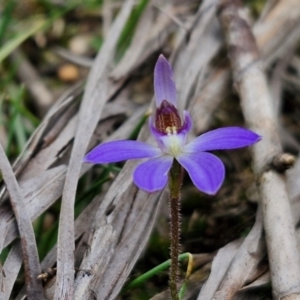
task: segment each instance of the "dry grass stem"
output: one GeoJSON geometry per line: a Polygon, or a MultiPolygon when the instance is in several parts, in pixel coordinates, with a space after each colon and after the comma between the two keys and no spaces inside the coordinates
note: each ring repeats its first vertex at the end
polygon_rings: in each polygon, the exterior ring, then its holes
{"type": "Polygon", "coordinates": [[[296,0],[281,0],[276,3],[265,17],[254,26],[253,31],[260,54],[264,64],[269,64],[286,53],[287,49],[291,49],[296,44],[299,39],[300,29],[300,11],[299,2],[296,0]],[[285,43],[281,43],[284,39],[285,43]]]}
{"type": "Polygon", "coordinates": [[[41,79],[38,73],[22,52],[17,49],[12,55],[12,60],[18,62],[19,65],[18,70],[18,75],[22,81],[26,86],[32,95],[33,99],[35,100],[35,104],[37,108],[37,111],[41,114],[40,117],[43,117],[53,103],[54,101],[54,97],[50,90],[44,83],[41,79]]]}
{"type": "Polygon", "coordinates": [[[0,277],[1,279],[0,283],[2,288],[0,290],[0,298],[4,300],[9,300],[13,287],[14,284],[16,280],[22,264],[22,258],[21,243],[19,242],[15,242],[15,243],[12,247],[6,260],[2,268],[1,273],[4,275],[0,277]]]}
{"type": "Polygon", "coordinates": [[[41,282],[37,280],[37,277],[41,271],[36,243],[32,225],[17,181],[7,157],[1,145],[0,146],[0,167],[8,192],[10,196],[10,200],[18,226],[18,230],[20,235],[22,253],[25,271],[25,277],[28,299],[45,299],[43,288],[41,282]]]}
{"type": "Polygon", "coordinates": [[[232,299],[235,293],[249,282],[251,282],[256,278],[259,273],[258,271],[261,261],[257,260],[257,256],[261,256],[265,251],[265,245],[263,237],[263,225],[261,209],[258,209],[257,214],[256,222],[238,250],[233,258],[229,267],[222,281],[222,282],[214,296],[214,299],[219,300],[232,299]]]}
{"type": "MultiPolygon", "coordinates": [[[[124,77],[125,77],[148,59],[150,55],[162,48],[166,42],[170,34],[175,32],[177,26],[173,23],[171,18],[167,17],[161,13],[155,16],[155,8],[151,6],[152,2],[151,0],[139,23],[132,41],[121,60],[111,73],[110,76],[113,80],[119,80],[124,77]],[[148,30],[149,34],[145,35],[148,30]],[[151,28],[149,23],[151,20],[151,28]]],[[[165,11],[169,14],[174,15],[177,11],[176,6],[170,4],[165,7],[165,11]]]]}
{"type": "Polygon", "coordinates": [[[125,3],[110,30],[108,37],[100,51],[91,70],[79,112],[78,124],[73,147],[71,154],[69,166],[66,176],[62,199],[62,204],[60,216],[58,238],[58,247],[56,289],[54,299],[69,299],[74,297],[74,207],[78,179],[80,175],[81,164],[91,136],[95,128],[106,100],[107,78],[106,74],[108,66],[112,59],[115,47],[124,25],[130,14],[134,4],[134,0],[130,0],[125,3]]]}
{"type": "Polygon", "coordinates": [[[243,241],[241,240],[237,240],[228,244],[219,250],[217,254],[214,258],[212,263],[211,272],[210,276],[201,290],[197,299],[198,300],[206,300],[213,299],[216,292],[228,270],[232,261],[237,253],[243,241]]]}
{"type": "Polygon", "coordinates": [[[75,54],[68,50],[61,47],[57,47],[52,50],[56,53],[56,54],[65,60],[72,63],[82,67],[89,68],[91,68],[93,64],[93,59],[76,54],[75,54]]]}

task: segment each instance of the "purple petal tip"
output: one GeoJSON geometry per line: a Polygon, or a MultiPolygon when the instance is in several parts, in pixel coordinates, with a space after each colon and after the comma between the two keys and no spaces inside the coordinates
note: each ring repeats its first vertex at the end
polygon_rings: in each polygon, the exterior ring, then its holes
{"type": "Polygon", "coordinates": [[[204,152],[196,153],[182,154],[177,158],[180,164],[185,168],[194,184],[198,189],[207,194],[212,195],[216,194],[221,187],[224,180],[225,174],[225,169],[224,165],[220,159],[213,154],[204,152]]]}
{"type": "Polygon", "coordinates": [[[163,100],[166,100],[171,103],[176,107],[177,107],[176,96],[176,89],[174,80],[173,75],[172,67],[171,66],[167,59],[161,54],[159,57],[155,66],[154,73],[154,86],[156,101],[156,106],[159,108],[163,100]]]}
{"type": "Polygon", "coordinates": [[[152,158],[136,167],[134,172],[133,177],[135,184],[141,189],[149,193],[153,193],[163,189],[166,186],[168,178],[168,173],[171,167],[173,159],[172,157],[162,156],[163,157],[152,158]]]}
{"type": "Polygon", "coordinates": [[[167,63],[169,66],[169,63],[165,56],[162,54],[160,54],[158,58],[157,63],[167,63]]]}
{"type": "Polygon", "coordinates": [[[194,140],[186,146],[186,150],[189,152],[221,150],[235,149],[250,146],[259,141],[262,137],[254,132],[244,128],[238,127],[225,127],[209,131],[201,135],[194,140]]]}

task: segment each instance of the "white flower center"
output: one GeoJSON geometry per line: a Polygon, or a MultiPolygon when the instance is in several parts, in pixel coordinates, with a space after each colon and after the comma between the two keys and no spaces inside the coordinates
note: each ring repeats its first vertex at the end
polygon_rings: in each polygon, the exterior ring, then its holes
{"type": "Polygon", "coordinates": [[[167,136],[165,136],[164,140],[164,144],[166,148],[166,152],[171,155],[175,157],[180,154],[182,153],[183,146],[184,140],[183,142],[182,136],[177,134],[177,130],[176,127],[168,127],[167,130],[167,136]]]}

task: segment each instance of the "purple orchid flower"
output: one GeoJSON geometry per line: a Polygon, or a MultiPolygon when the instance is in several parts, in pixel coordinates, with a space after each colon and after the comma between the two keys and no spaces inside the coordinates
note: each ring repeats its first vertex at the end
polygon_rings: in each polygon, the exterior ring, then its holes
{"type": "Polygon", "coordinates": [[[251,145],[259,141],[261,137],[255,133],[246,129],[237,127],[226,127],[210,131],[201,135],[186,145],[186,138],[192,126],[192,121],[188,112],[184,110],[182,118],[177,110],[176,91],[172,69],[169,63],[162,54],[160,55],[156,64],[154,72],[154,86],[156,101],[156,112],[154,118],[149,118],[149,124],[150,130],[157,143],[158,147],[142,142],[130,140],[121,140],[104,143],[96,147],[85,156],[84,162],[101,164],[118,162],[130,159],[136,159],[149,158],[148,160],[138,165],[133,174],[134,183],[141,189],[150,193],[161,190],[166,186],[168,179],[168,173],[175,158],[188,173],[192,181],[197,188],[203,192],[212,195],[216,193],[220,188],[223,182],[225,174],[225,168],[221,160],[214,155],[205,151],[235,149],[251,145]]]}

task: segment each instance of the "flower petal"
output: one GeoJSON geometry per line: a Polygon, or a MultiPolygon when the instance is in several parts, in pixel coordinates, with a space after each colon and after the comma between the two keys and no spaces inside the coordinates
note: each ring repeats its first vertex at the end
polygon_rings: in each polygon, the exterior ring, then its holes
{"type": "Polygon", "coordinates": [[[161,151],[157,147],[141,142],[130,140],[121,140],[117,141],[114,141],[101,144],[96,147],[85,156],[84,162],[93,163],[98,163],[102,164],[105,163],[109,163],[123,161],[129,159],[147,158],[156,156],[161,155],[161,151]]]}
{"type": "Polygon", "coordinates": [[[251,145],[259,141],[262,137],[249,130],[243,128],[237,127],[224,127],[226,128],[221,128],[210,131],[201,135],[191,142],[185,146],[185,152],[193,152],[204,151],[217,150],[234,149],[243,147],[251,145]]]}
{"type": "Polygon", "coordinates": [[[220,188],[223,182],[225,174],[225,168],[221,160],[213,154],[204,152],[198,153],[187,153],[180,155],[177,159],[182,166],[187,170],[192,181],[197,188],[202,191],[210,195],[215,195],[220,188]]]}
{"type": "Polygon", "coordinates": [[[145,191],[150,193],[155,192],[161,190],[166,186],[168,178],[168,173],[171,167],[173,161],[173,157],[169,156],[160,156],[162,157],[152,158],[145,162],[139,165],[135,170],[133,176],[135,184],[141,189],[145,191]]]}
{"type": "Polygon", "coordinates": [[[162,55],[160,55],[156,64],[154,71],[154,86],[156,101],[156,107],[160,107],[162,100],[166,100],[171,103],[176,107],[177,107],[176,95],[176,90],[175,83],[173,77],[173,72],[171,67],[169,63],[166,58],[162,55]]]}

